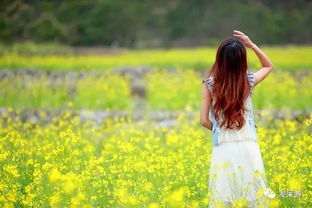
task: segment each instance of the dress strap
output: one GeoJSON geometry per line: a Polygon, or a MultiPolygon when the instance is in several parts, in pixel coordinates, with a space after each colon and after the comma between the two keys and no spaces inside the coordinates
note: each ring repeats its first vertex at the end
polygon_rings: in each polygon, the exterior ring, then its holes
{"type": "Polygon", "coordinates": [[[251,71],[247,71],[247,75],[250,86],[250,93],[251,95],[253,90],[255,79],[254,74],[255,73],[251,71]]]}
{"type": "Polygon", "coordinates": [[[213,89],[213,78],[211,77],[209,77],[205,79],[204,78],[202,82],[205,83],[211,93],[213,89]]]}

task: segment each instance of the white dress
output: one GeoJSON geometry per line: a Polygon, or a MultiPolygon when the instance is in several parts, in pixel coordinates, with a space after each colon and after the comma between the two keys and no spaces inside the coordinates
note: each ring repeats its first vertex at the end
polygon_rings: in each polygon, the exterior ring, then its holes
{"type": "MultiPolygon", "coordinates": [[[[213,138],[214,142],[212,149],[209,177],[209,189],[210,193],[209,208],[217,207],[220,202],[227,206],[232,202],[241,198],[247,199],[249,203],[249,207],[268,207],[268,202],[266,197],[261,197],[260,191],[267,189],[265,171],[257,136],[256,126],[254,122],[251,96],[252,92],[245,101],[245,105],[248,110],[244,115],[246,121],[244,126],[239,130],[230,130],[223,127],[213,130],[213,132],[218,131],[217,138],[213,138]]],[[[203,81],[207,83],[209,90],[212,90],[213,83],[213,79],[210,77],[203,81]]],[[[251,86],[253,86],[254,77],[252,72],[248,72],[248,76],[251,86]]],[[[216,122],[212,116],[212,104],[209,115],[210,121],[216,122]]]]}

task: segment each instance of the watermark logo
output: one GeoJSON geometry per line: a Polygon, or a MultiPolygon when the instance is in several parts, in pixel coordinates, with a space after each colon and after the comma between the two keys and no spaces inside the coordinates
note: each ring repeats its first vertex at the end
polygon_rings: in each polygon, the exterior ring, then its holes
{"type": "Polygon", "coordinates": [[[302,196],[302,192],[297,190],[281,190],[279,194],[279,197],[284,198],[300,198],[302,196]]]}
{"type": "MultiPolygon", "coordinates": [[[[280,190],[279,195],[277,195],[281,198],[300,198],[302,195],[302,191],[296,190],[280,190]]],[[[272,199],[276,197],[276,195],[274,191],[269,188],[265,188],[263,194],[264,192],[264,196],[265,196],[272,199]]]]}

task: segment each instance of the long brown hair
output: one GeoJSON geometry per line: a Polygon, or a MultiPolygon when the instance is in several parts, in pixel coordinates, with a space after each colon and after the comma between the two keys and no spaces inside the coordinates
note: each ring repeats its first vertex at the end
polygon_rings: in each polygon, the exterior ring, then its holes
{"type": "Polygon", "coordinates": [[[207,74],[213,77],[213,85],[212,96],[214,100],[214,106],[213,110],[215,115],[216,121],[220,121],[222,117],[222,121],[220,127],[224,126],[230,129],[241,129],[245,123],[244,114],[247,109],[245,108],[244,103],[249,94],[250,85],[248,81],[247,72],[247,65],[246,48],[242,41],[235,37],[229,37],[222,42],[218,48],[215,62],[207,74]]]}

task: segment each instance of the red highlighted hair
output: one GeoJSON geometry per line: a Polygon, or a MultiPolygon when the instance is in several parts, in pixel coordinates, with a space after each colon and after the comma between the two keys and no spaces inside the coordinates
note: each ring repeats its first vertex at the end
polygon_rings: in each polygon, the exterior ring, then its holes
{"type": "Polygon", "coordinates": [[[208,73],[208,75],[213,77],[213,84],[212,97],[214,101],[214,105],[213,109],[216,120],[219,124],[221,118],[222,120],[220,127],[224,126],[230,129],[241,129],[245,123],[244,114],[247,109],[245,108],[244,103],[249,94],[250,86],[247,74],[247,63],[246,48],[242,41],[235,37],[230,37],[223,41],[218,48],[215,61],[208,73]]]}

